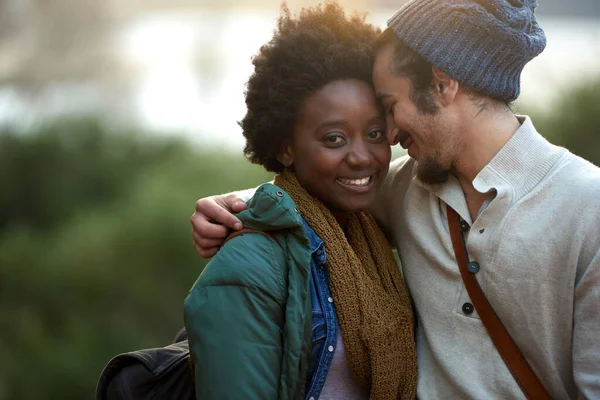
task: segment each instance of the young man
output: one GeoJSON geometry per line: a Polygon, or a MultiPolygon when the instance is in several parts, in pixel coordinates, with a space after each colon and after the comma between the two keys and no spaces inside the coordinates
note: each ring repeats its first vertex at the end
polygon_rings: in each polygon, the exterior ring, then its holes
{"type": "MultiPolygon", "coordinates": [[[[393,162],[373,213],[399,250],[404,274],[416,307],[419,368],[418,398],[425,399],[452,398],[523,398],[522,392],[497,351],[470,300],[457,267],[446,218],[446,205],[450,205],[460,215],[470,261],[478,263],[477,281],[520,350],[553,398],[600,398],[600,206],[600,169],[562,148],[549,144],[536,130],[528,117],[514,115],[508,105],[519,96],[519,77],[524,65],[545,48],[545,37],[534,16],[535,0],[416,0],[407,4],[388,23],[389,28],[381,37],[373,73],[374,86],[387,113],[388,142],[407,148],[409,155],[393,162]]],[[[199,199],[193,219],[195,246],[200,256],[214,255],[229,227],[239,229],[239,221],[228,212],[244,208],[240,196],[230,195],[199,199]],[[211,224],[212,219],[225,225],[211,224]]]]}

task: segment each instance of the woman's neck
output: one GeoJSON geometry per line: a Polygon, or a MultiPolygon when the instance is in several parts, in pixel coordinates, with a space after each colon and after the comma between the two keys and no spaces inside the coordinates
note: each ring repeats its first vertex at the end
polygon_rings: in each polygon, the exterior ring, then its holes
{"type": "Polygon", "coordinates": [[[346,228],[347,226],[349,213],[345,211],[330,209],[331,212],[334,217],[344,232],[346,232],[346,228]]]}

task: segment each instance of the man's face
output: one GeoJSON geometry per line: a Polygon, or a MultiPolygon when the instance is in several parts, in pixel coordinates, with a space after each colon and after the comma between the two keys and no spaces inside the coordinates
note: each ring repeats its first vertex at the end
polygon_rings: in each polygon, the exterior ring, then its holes
{"type": "MultiPolygon", "coordinates": [[[[384,108],[386,115],[387,130],[386,136],[391,146],[398,143],[408,151],[409,156],[417,161],[419,178],[425,183],[442,183],[446,180],[452,168],[459,145],[456,124],[445,108],[438,105],[438,110],[433,113],[425,113],[410,99],[411,85],[408,77],[394,74],[392,69],[393,47],[389,45],[381,49],[376,56],[373,73],[373,80],[377,95],[384,108]]],[[[434,94],[431,101],[438,102],[434,94]]]]}

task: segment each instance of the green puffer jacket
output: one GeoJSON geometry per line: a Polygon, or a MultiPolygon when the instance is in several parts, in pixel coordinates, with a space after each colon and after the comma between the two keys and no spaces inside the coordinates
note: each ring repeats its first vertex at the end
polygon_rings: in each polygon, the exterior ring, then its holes
{"type": "Polygon", "coordinates": [[[240,235],[228,241],[206,267],[190,291],[185,301],[185,323],[188,333],[190,348],[195,366],[196,395],[198,400],[257,399],[303,399],[311,349],[310,250],[310,246],[301,218],[288,194],[274,184],[265,184],[259,188],[248,204],[248,209],[237,215],[245,227],[271,232],[277,241],[260,234],[250,233],[240,235]]]}

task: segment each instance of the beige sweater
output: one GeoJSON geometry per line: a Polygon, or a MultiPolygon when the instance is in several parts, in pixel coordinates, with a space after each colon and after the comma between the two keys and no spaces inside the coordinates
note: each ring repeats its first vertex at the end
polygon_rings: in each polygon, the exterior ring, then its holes
{"type": "Polygon", "coordinates": [[[557,399],[576,398],[600,399],[600,169],[562,148],[550,144],[537,133],[529,118],[523,118],[521,127],[503,148],[478,175],[472,184],[482,194],[494,188],[498,194],[472,223],[465,199],[456,179],[452,178],[443,185],[425,185],[415,175],[415,161],[406,157],[394,161],[373,211],[380,224],[390,233],[400,253],[406,280],[416,306],[418,323],[417,346],[419,365],[418,398],[423,399],[515,399],[524,397],[496,350],[476,313],[466,314],[462,307],[470,301],[462,282],[454,256],[446,220],[445,203],[451,205],[471,227],[466,239],[470,260],[479,262],[481,269],[476,276],[496,312],[552,396],[557,399]]]}

